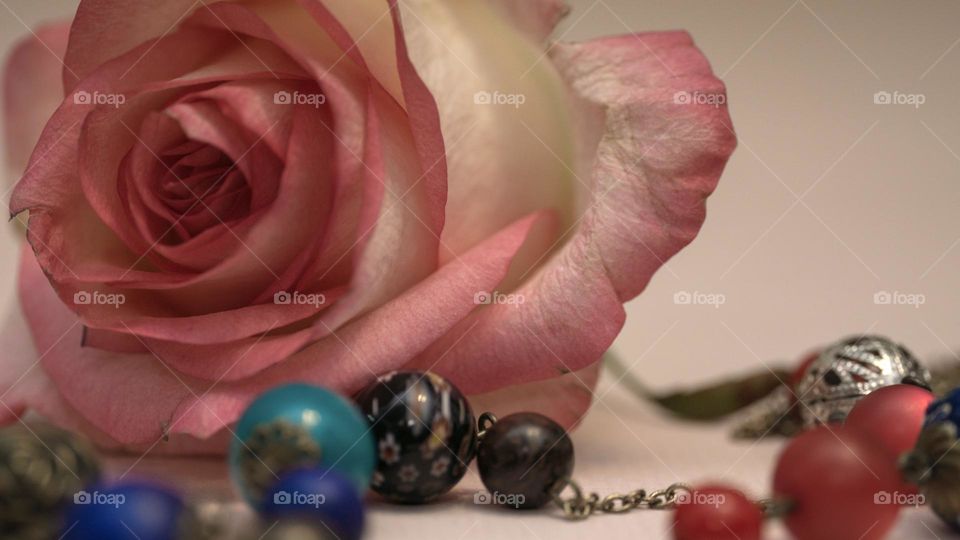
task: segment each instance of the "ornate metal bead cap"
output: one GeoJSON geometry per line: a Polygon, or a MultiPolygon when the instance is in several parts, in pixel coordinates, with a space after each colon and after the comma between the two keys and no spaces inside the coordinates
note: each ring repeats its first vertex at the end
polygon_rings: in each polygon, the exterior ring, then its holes
{"type": "Polygon", "coordinates": [[[805,406],[800,410],[805,426],[831,422],[842,422],[853,407],[858,399],[881,387],[904,383],[915,384],[929,388],[931,383],[930,374],[906,348],[886,338],[878,336],[858,336],[845,339],[826,349],[810,367],[798,385],[797,392],[805,406]]]}
{"type": "Polygon", "coordinates": [[[55,538],[54,532],[59,525],[51,516],[66,502],[87,485],[96,481],[100,473],[97,457],[91,444],[84,439],[49,424],[35,423],[28,427],[22,424],[0,429],[0,538],[23,540],[55,538]]]}

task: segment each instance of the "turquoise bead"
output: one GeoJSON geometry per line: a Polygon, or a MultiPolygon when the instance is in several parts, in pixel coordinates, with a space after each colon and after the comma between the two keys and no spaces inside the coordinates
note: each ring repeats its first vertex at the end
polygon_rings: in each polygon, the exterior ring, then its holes
{"type": "Polygon", "coordinates": [[[350,401],[325,388],[304,384],[289,384],[266,391],[249,405],[236,426],[230,449],[230,470],[235,485],[251,504],[259,506],[266,491],[285,473],[295,469],[318,466],[334,468],[352,481],[361,494],[368,488],[375,465],[375,446],[367,421],[350,401]]]}

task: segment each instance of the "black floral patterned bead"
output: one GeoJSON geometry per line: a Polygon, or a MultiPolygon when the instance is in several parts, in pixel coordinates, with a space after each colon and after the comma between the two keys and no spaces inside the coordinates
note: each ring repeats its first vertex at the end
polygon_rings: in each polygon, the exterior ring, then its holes
{"type": "Polygon", "coordinates": [[[574,464],[574,451],[572,443],[562,427],[547,417],[536,413],[518,413],[502,418],[486,430],[477,450],[478,466],[482,481],[493,497],[493,502],[516,508],[538,508],[551,501],[553,496],[563,485],[563,481],[572,475],[574,464]]]}
{"type": "Polygon", "coordinates": [[[371,485],[373,490],[390,500],[403,503],[422,503],[435,499],[453,487],[463,476],[475,452],[476,433],[474,416],[467,400],[450,382],[435,374],[411,371],[390,373],[381,377],[356,396],[356,401],[370,422],[376,442],[378,461],[371,485]]]}

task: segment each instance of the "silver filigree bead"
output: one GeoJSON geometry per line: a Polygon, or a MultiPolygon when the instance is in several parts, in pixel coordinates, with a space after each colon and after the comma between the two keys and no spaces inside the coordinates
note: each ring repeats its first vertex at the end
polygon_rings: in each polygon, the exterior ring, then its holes
{"type": "Polygon", "coordinates": [[[915,384],[929,388],[931,384],[931,374],[906,348],[886,338],[878,336],[858,336],[842,340],[826,349],[810,366],[797,387],[797,394],[804,406],[800,410],[803,421],[807,427],[822,423],[842,422],[859,399],[879,388],[891,385],[905,383],[915,384]]]}
{"type": "Polygon", "coordinates": [[[100,475],[100,468],[95,450],[89,441],[52,425],[44,423],[20,424],[0,429],[0,538],[12,540],[37,540],[55,538],[60,523],[52,517],[81,489],[97,480],[100,475]]]}

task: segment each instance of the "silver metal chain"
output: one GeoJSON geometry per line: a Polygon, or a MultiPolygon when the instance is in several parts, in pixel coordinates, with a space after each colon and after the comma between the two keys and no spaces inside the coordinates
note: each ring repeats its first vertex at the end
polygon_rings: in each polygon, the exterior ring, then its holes
{"type": "MultiPolygon", "coordinates": [[[[670,509],[683,502],[683,498],[690,499],[693,492],[691,487],[683,483],[674,483],[663,489],[653,490],[637,489],[624,493],[612,493],[602,497],[596,491],[585,495],[581,487],[574,480],[567,478],[559,483],[554,489],[553,501],[567,519],[574,520],[583,520],[596,513],[623,513],[636,509],[648,509],[655,510],[670,509]],[[569,495],[563,496],[569,490],[569,495]]],[[[485,412],[478,417],[478,439],[483,439],[489,430],[497,421],[497,417],[493,413],[485,412]]]]}
{"type": "Polygon", "coordinates": [[[675,483],[664,489],[649,491],[642,489],[637,489],[624,494],[616,493],[610,494],[603,497],[593,491],[585,496],[579,485],[569,478],[560,487],[554,498],[554,502],[562,511],[566,518],[574,520],[582,520],[597,512],[612,513],[622,513],[635,509],[672,509],[684,495],[689,496],[692,492],[691,488],[685,484],[675,483]],[[573,493],[565,498],[562,493],[568,489],[573,493]]]}

